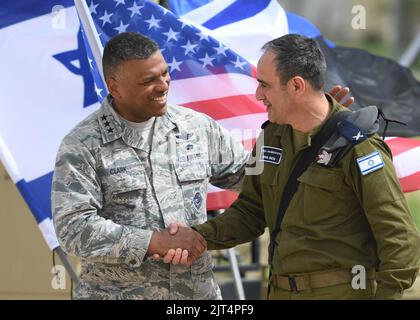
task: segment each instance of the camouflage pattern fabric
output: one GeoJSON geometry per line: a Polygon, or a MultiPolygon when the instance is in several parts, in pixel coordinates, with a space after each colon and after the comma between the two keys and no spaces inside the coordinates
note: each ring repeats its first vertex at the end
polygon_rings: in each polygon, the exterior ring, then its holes
{"type": "Polygon", "coordinates": [[[163,229],[173,222],[180,222],[190,226],[206,221],[206,194],[209,181],[219,187],[238,190],[243,178],[248,155],[239,142],[235,140],[213,120],[205,115],[180,106],[169,106],[166,115],[155,118],[152,145],[134,129],[126,125],[115,112],[108,96],[100,109],[78,124],[63,140],[58,152],[52,187],[52,205],[54,225],[60,244],[65,252],[80,257],[81,261],[80,285],[75,288],[74,297],[80,299],[221,299],[220,290],[213,277],[211,256],[207,251],[190,266],[164,264],[146,257],[147,248],[153,231],[163,229]]]}

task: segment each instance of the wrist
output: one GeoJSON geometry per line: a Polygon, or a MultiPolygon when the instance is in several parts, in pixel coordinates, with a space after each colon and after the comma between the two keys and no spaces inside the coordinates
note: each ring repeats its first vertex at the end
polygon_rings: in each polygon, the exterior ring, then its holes
{"type": "Polygon", "coordinates": [[[147,252],[148,257],[149,256],[155,254],[159,254],[158,250],[159,246],[158,245],[161,241],[161,232],[159,231],[153,231],[149,244],[147,252]]]}

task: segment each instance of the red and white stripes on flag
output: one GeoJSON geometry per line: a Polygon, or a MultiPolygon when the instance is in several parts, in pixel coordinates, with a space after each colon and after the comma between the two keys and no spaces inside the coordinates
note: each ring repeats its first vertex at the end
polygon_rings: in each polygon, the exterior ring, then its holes
{"type": "Polygon", "coordinates": [[[410,192],[420,189],[420,141],[412,138],[407,138],[393,137],[385,139],[392,152],[393,156],[393,161],[403,192],[410,192]]]}

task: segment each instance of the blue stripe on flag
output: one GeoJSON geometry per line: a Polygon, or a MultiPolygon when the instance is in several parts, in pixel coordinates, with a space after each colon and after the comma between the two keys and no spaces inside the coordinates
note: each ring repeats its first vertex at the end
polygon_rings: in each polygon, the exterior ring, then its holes
{"type": "Polygon", "coordinates": [[[379,163],[381,164],[378,164],[370,168],[366,169],[362,172],[363,175],[367,175],[366,174],[376,170],[380,168],[384,167],[384,163],[379,163]]]}
{"type": "Polygon", "coordinates": [[[191,0],[187,1],[183,0],[169,0],[169,7],[172,12],[177,15],[180,16],[186,13],[204,5],[212,1],[213,0],[191,0]]]}
{"type": "Polygon", "coordinates": [[[313,24],[305,18],[291,12],[286,11],[287,20],[288,22],[289,34],[298,34],[303,35],[307,37],[313,38],[322,37],[327,45],[332,48],[335,47],[334,43],[322,36],[320,30],[313,24]]]}
{"type": "Polygon", "coordinates": [[[255,15],[266,8],[270,4],[271,0],[263,0],[255,1],[250,4],[248,0],[237,0],[218,14],[213,17],[201,25],[207,28],[213,30],[226,25],[251,17],[255,15]],[[246,5],[248,11],[241,10],[241,7],[246,5]]]}
{"type": "Polygon", "coordinates": [[[29,182],[29,183],[22,179],[16,183],[18,189],[26,201],[35,218],[38,224],[44,220],[44,219],[52,217],[51,210],[50,196],[51,192],[51,185],[53,172],[49,173],[29,182]]]}
{"type": "Polygon", "coordinates": [[[26,0],[24,1],[2,1],[0,9],[0,28],[2,28],[39,16],[51,13],[54,6],[59,5],[66,7],[64,8],[74,6],[74,0],[45,0],[41,1],[37,0],[26,0]]]}
{"type": "Polygon", "coordinates": [[[379,155],[379,151],[375,151],[365,156],[361,157],[357,159],[359,161],[357,162],[362,162],[378,155],[379,155]]]}
{"type": "Polygon", "coordinates": [[[300,16],[290,12],[286,12],[287,19],[288,21],[289,33],[292,34],[298,34],[303,35],[307,37],[314,38],[321,36],[321,33],[319,29],[313,24],[304,18],[300,16]]]}

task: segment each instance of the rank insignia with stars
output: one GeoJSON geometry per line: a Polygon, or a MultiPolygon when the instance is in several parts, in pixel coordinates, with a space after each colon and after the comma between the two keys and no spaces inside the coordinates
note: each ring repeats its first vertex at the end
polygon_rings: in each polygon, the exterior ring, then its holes
{"type": "Polygon", "coordinates": [[[114,129],[111,126],[111,122],[108,121],[107,117],[108,117],[107,115],[103,115],[101,118],[101,120],[104,126],[108,133],[113,133],[114,129]]]}

